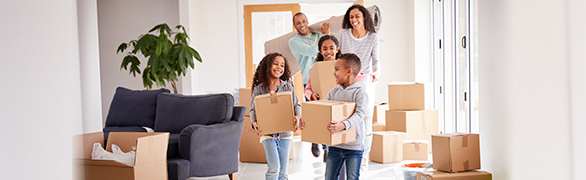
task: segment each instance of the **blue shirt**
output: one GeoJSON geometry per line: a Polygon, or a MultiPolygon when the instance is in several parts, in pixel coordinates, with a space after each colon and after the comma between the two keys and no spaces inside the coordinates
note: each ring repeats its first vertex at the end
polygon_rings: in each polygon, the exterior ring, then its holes
{"type": "Polygon", "coordinates": [[[312,67],[319,52],[318,41],[324,34],[317,32],[310,32],[310,34],[306,36],[301,36],[298,34],[293,37],[289,40],[289,47],[292,53],[295,57],[299,65],[304,84],[307,84],[309,73],[309,69],[312,67]]]}

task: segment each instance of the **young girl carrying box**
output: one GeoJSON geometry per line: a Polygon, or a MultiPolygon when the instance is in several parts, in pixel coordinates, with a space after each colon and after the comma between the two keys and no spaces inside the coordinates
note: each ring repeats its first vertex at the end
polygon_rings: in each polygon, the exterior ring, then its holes
{"type": "Polygon", "coordinates": [[[285,58],[280,53],[271,53],[264,57],[259,64],[253,78],[250,117],[253,128],[257,133],[260,138],[260,142],[263,144],[266,155],[268,169],[265,176],[266,180],[279,180],[288,179],[287,173],[290,149],[293,132],[289,131],[280,133],[268,134],[263,135],[262,131],[260,131],[257,123],[254,99],[258,95],[274,92],[291,91],[292,93],[294,112],[295,116],[291,123],[296,132],[298,130],[301,111],[301,106],[299,103],[292,84],[290,72],[288,64],[285,58]]]}

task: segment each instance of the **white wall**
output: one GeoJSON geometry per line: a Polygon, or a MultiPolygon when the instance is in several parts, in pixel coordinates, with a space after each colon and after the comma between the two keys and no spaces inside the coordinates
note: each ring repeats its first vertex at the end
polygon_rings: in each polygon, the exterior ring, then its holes
{"type": "Polygon", "coordinates": [[[0,70],[0,109],[2,129],[0,132],[2,148],[0,148],[0,179],[72,179],[72,167],[71,163],[72,153],[72,133],[81,131],[81,105],[80,68],[78,48],[76,0],[31,1],[7,0],[2,2],[0,9],[1,37],[0,54],[2,54],[0,70]]]}
{"type": "MultiPolygon", "coordinates": [[[[179,5],[178,0],[126,0],[122,1],[116,0],[97,0],[99,38],[101,83],[102,105],[102,118],[105,122],[111,101],[117,87],[121,86],[133,89],[144,89],[142,82],[142,74],[134,77],[125,70],[120,70],[120,65],[125,53],[116,54],[117,47],[122,43],[138,38],[139,35],[146,33],[157,24],[166,23],[173,29],[179,22],[179,5]]],[[[142,67],[143,69],[147,61],[143,58],[141,59],[142,67]]],[[[182,90],[181,83],[178,83],[178,90],[182,90]]],[[[153,88],[159,88],[154,85],[153,88]]]]}
{"type": "Polygon", "coordinates": [[[79,38],[79,58],[81,71],[82,107],[83,132],[75,133],[78,134],[92,132],[97,132],[102,130],[102,97],[100,85],[100,65],[99,52],[98,29],[97,4],[96,0],[77,0],[77,10],[79,38]]]}
{"type": "Polygon", "coordinates": [[[391,1],[385,0],[364,0],[364,6],[367,7],[374,5],[379,6],[382,22],[379,31],[377,32],[380,38],[380,48],[379,59],[381,66],[381,74],[376,89],[375,102],[388,102],[388,83],[398,81],[409,81],[409,47],[408,43],[413,40],[413,35],[409,36],[409,30],[414,29],[409,26],[409,21],[408,16],[413,13],[413,7],[409,8],[409,3],[412,3],[411,0],[395,0],[391,1]]]}
{"type": "MultiPolygon", "coordinates": [[[[570,95],[570,71],[569,41],[574,37],[568,36],[569,26],[567,19],[568,1],[493,0],[489,1],[479,1],[479,33],[480,115],[481,153],[482,168],[492,172],[494,179],[504,180],[509,179],[571,179],[572,173],[570,99],[575,98],[570,95]]],[[[578,160],[581,164],[585,159],[578,160]]]]}

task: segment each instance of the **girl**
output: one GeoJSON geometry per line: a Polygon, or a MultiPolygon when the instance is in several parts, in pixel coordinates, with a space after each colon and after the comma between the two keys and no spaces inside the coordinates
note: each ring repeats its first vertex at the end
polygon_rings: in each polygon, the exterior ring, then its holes
{"type": "Polygon", "coordinates": [[[268,169],[265,176],[267,180],[288,180],[287,170],[288,166],[289,154],[293,132],[286,132],[263,135],[256,121],[256,117],[254,100],[256,96],[272,92],[292,91],[293,102],[295,117],[291,120],[296,132],[298,130],[301,111],[301,107],[295,94],[293,84],[290,80],[291,78],[289,67],[286,59],[280,53],[271,53],[264,57],[259,64],[253,78],[250,114],[250,118],[252,122],[253,129],[256,131],[260,138],[260,142],[263,144],[266,155],[268,169]]]}
{"type": "MultiPolygon", "coordinates": [[[[341,54],[339,46],[339,42],[336,37],[329,35],[324,35],[319,39],[318,44],[319,53],[318,53],[316,58],[316,62],[323,61],[332,61],[338,59],[340,53],[341,54]]],[[[304,93],[307,99],[311,101],[318,100],[320,99],[320,94],[313,92],[311,85],[311,81],[309,77],[304,93]]],[[[312,143],[312,152],[315,157],[319,157],[319,153],[313,153],[314,152],[319,152],[319,147],[317,143],[312,143]]],[[[327,146],[323,145],[324,154],[323,157],[323,162],[326,162],[327,158],[327,146]]],[[[327,94],[322,95],[325,97],[327,94]]]]}
{"type": "Polygon", "coordinates": [[[367,92],[369,102],[364,123],[366,137],[364,139],[364,145],[365,147],[361,170],[367,170],[368,166],[368,159],[372,141],[372,118],[374,110],[374,102],[375,88],[379,75],[380,70],[379,57],[379,37],[376,32],[372,17],[367,9],[360,5],[352,5],[347,11],[343,18],[342,28],[339,32],[338,37],[340,41],[340,48],[342,52],[355,54],[361,59],[361,68],[360,73],[367,77],[363,81],[366,85],[366,94],[367,92]]]}

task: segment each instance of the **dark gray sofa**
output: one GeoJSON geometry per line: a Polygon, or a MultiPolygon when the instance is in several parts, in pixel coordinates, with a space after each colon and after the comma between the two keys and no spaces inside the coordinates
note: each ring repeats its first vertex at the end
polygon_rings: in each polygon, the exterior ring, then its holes
{"type": "Polygon", "coordinates": [[[227,93],[221,94],[197,95],[192,96],[176,94],[169,94],[169,90],[165,89],[151,90],[134,90],[118,87],[111,104],[104,129],[105,140],[110,132],[146,132],[146,127],[153,129],[157,132],[170,132],[168,151],[168,179],[181,180],[191,177],[205,177],[228,174],[233,179],[238,169],[238,151],[240,143],[240,138],[245,111],[245,107],[235,106],[233,96],[227,93]]]}

